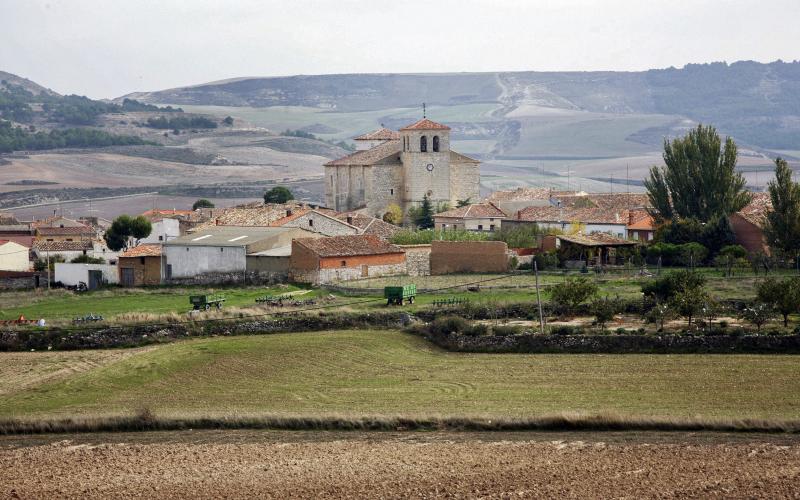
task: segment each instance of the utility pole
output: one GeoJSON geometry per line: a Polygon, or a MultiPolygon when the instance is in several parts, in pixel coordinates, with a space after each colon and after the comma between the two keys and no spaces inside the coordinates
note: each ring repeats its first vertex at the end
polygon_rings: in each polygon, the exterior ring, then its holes
{"type": "Polygon", "coordinates": [[[540,293],[539,285],[538,266],[536,262],[535,258],[533,258],[533,267],[535,275],[535,282],[537,298],[539,316],[541,333],[545,335],[545,325],[543,315],[540,293]]]}
{"type": "Polygon", "coordinates": [[[48,290],[50,290],[51,286],[51,280],[50,261],[50,253],[48,249],[46,256],[47,254],[47,262],[48,282],[48,290]]]}
{"type": "Polygon", "coordinates": [[[626,190],[627,194],[630,194],[629,175],[629,164],[626,163],[626,190]]]}
{"type": "Polygon", "coordinates": [[[613,196],[613,182],[614,182],[613,178],[613,174],[612,172],[610,179],[610,187],[611,193],[613,196]]]}

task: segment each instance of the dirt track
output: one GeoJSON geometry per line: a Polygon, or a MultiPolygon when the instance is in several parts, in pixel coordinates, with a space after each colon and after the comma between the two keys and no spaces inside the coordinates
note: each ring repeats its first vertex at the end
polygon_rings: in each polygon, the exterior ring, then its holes
{"type": "Polygon", "coordinates": [[[800,498],[800,438],[772,436],[659,434],[639,435],[608,433],[585,434],[347,433],[210,431],[200,432],[26,437],[0,438],[0,497],[8,498],[243,497],[501,497],[725,497],[800,498]]]}

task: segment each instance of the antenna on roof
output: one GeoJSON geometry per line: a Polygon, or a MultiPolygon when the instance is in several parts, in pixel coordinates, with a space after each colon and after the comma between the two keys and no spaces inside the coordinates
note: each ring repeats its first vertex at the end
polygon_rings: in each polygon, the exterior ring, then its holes
{"type": "Polygon", "coordinates": [[[427,118],[426,117],[426,105],[423,101],[423,119],[427,118]]]}

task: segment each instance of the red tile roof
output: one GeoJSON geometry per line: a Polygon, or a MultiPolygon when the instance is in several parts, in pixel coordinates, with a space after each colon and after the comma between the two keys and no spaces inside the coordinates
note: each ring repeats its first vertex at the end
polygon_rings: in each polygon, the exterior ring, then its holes
{"type": "Polygon", "coordinates": [[[62,252],[79,251],[90,250],[94,247],[91,241],[74,241],[70,242],[64,241],[39,241],[34,243],[33,249],[40,252],[62,252]]]}
{"type": "Polygon", "coordinates": [[[397,155],[396,161],[399,163],[400,159],[399,157],[402,147],[399,140],[391,140],[370,149],[358,151],[344,157],[325,163],[324,166],[351,165],[372,165],[392,156],[397,155]]]}
{"type": "Polygon", "coordinates": [[[612,210],[596,208],[560,208],[552,206],[532,206],[518,211],[515,218],[517,220],[536,222],[570,222],[575,221],[587,224],[615,224],[628,225],[629,210],[620,210],[616,211],[612,210]]]}
{"type": "Polygon", "coordinates": [[[430,120],[426,118],[424,118],[414,123],[404,127],[400,129],[400,131],[413,130],[450,130],[450,127],[430,120]]]}
{"type": "Polygon", "coordinates": [[[655,230],[656,226],[654,218],[646,211],[631,211],[630,214],[627,229],[631,230],[646,231],[651,231],[655,230]]]}
{"type": "Polygon", "coordinates": [[[435,217],[464,218],[503,218],[507,217],[503,211],[491,203],[481,203],[479,204],[472,204],[435,214],[435,217]]]}
{"type": "Polygon", "coordinates": [[[359,136],[353,139],[356,140],[397,140],[401,137],[399,133],[386,128],[381,128],[379,129],[359,136]]]}
{"type": "Polygon", "coordinates": [[[87,226],[70,226],[68,227],[37,227],[37,233],[41,236],[51,236],[74,235],[94,236],[95,230],[87,226]]]}
{"type": "Polygon", "coordinates": [[[161,257],[161,245],[157,244],[143,244],[129,249],[119,256],[120,258],[137,257],[161,257]]]}
{"type": "Polygon", "coordinates": [[[292,240],[296,243],[305,247],[320,257],[358,256],[403,253],[402,248],[389,243],[377,236],[368,234],[366,235],[356,235],[336,236],[321,238],[303,238],[292,240]]]}
{"type": "Polygon", "coordinates": [[[371,234],[386,240],[390,239],[393,235],[400,231],[400,228],[383,220],[366,215],[354,212],[339,213],[335,217],[340,220],[358,228],[362,234],[371,234]],[[349,217],[351,222],[347,222],[349,217]]]}
{"type": "Polygon", "coordinates": [[[752,198],[750,203],[737,213],[750,223],[760,228],[763,227],[767,213],[772,210],[772,205],[770,196],[768,192],[751,192],[752,198]]]}

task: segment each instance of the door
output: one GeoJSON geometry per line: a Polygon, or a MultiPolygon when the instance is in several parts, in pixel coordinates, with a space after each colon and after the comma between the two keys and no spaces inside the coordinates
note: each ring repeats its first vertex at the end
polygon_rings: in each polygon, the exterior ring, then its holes
{"type": "Polygon", "coordinates": [[[98,288],[103,284],[102,275],[102,271],[98,270],[88,270],[88,281],[87,285],[89,290],[93,290],[98,288]]]}
{"type": "Polygon", "coordinates": [[[365,264],[361,266],[361,277],[365,277],[363,278],[369,277],[369,269],[368,265],[365,264]]]}
{"type": "Polygon", "coordinates": [[[135,285],[134,278],[134,268],[121,268],[121,282],[122,286],[128,287],[132,287],[135,285]]]}

